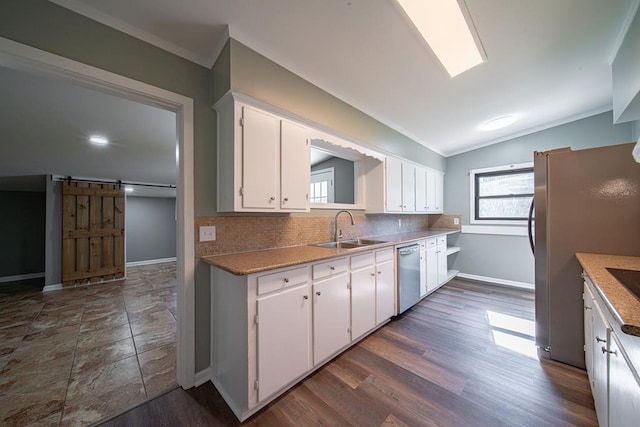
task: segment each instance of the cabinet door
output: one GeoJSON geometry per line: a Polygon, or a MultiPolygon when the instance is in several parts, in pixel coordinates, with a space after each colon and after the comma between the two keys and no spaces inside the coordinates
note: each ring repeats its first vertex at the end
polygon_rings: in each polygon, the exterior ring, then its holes
{"type": "Polygon", "coordinates": [[[280,206],[278,202],[279,166],[278,148],[279,144],[279,119],[271,115],[244,105],[243,110],[242,143],[242,208],[247,209],[276,209],[280,206]]]}
{"type": "Polygon", "coordinates": [[[446,243],[442,244],[438,244],[436,252],[437,256],[437,278],[438,286],[446,282],[448,277],[447,254],[446,255],[447,247],[446,243]]]}
{"type": "Polygon", "coordinates": [[[427,281],[427,273],[426,275],[427,269],[426,249],[425,240],[420,243],[420,297],[424,297],[428,292],[427,281]]]}
{"type": "Polygon", "coordinates": [[[444,209],[443,208],[443,175],[439,173],[435,173],[435,180],[434,178],[435,183],[434,187],[435,197],[435,206],[434,211],[437,213],[443,213],[444,209]]]}
{"type": "Polygon", "coordinates": [[[394,266],[393,261],[388,261],[376,265],[376,324],[378,325],[395,315],[395,283],[394,266]]]}
{"type": "Polygon", "coordinates": [[[608,419],[608,407],[607,403],[608,397],[608,371],[607,373],[608,360],[607,353],[602,351],[603,347],[606,351],[609,338],[609,330],[605,322],[605,319],[597,304],[594,304],[593,311],[593,336],[591,342],[593,349],[593,385],[592,390],[594,398],[595,407],[600,426],[606,426],[608,419]]]}
{"type": "Polygon", "coordinates": [[[351,272],[351,336],[353,341],[358,338],[375,327],[376,323],[376,297],[375,268],[372,264],[370,267],[351,272]]]}
{"type": "Polygon", "coordinates": [[[412,165],[406,163],[402,163],[402,212],[416,212],[416,203],[415,174],[416,168],[412,165]]]}
{"type": "Polygon", "coordinates": [[[429,170],[427,170],[426,175],[426,192],[427,208],[427,212],[431,213],[436,212],[435,205],[436,207],[436,172],[429,170]]]}
{"type": "Polygon", "coordinates": [[[306,372],[311,368],[311,349],[310,326],[311,317],[309,293],[309,286],[304,286],[291,289],[258,300],[257,305],[258,322],[257,329],[258,381],[259,379],[258,398],[259,402],[306,372]]]}
{"type": "Polygon", "coordinates": [[[345,273],[320,282],[314,283],[313,288],[314,310],[313,314],[314,350],[314,364],[318,364],[334,354],[339,350],[349,344],[351,338],[349,330],[350,324],[350,298],[348,286],[348,277],[345,273]]]}
{"type": "Polygon", "coordinates": [[[594,347],[592,343],[594,339],[593,330],[593,307],[594,303],[592,294],[585,282],[583,289],[584,322],[585,347],[584,345],[585,353],[585,364],[591,387],[593,389],[593,354],[594,347]]]}
{"type": "MultiPolygon", "coordinates": [[[[637,379],[622,353],[616,338],[611,333],[611,339],[609,348],[610,352],[609,356],[610,360],[609,395],[609,427],[619,427],[637,425],[640,421],[640,386],[637,379]]],[[[601,426],[606,425],[601,422],[601,426]]]]}
{"type": "Polygon", "coordinates": [[[438,259],[437,246],[429,246],[428,244],[426,251],[426,276],[427,292],[430,292],[437,288],[439,284],[438,275],[438,259]]]}
{"type": "Polygon", "coordinates": [[[386,198],[386,212],[401,212],[403,204],[402,193],[402,163],[400,160],[392,158],[386,158],[386,176],[385,181],[386,186],[385,190],[386,198]]]}
{"type": "Polygon", "coordinates": [[[281,178],[280,205],[281,209],[289,211],[293,210],[304,211],[309,211],[309,202],[308,198],[310,183],[310,147],[308,137],[309,133],[308,129],[302,126],[283,120],[281,123],[281,156],[280,154],[281,178]]]}
{"type": "Polygon", "coordinates": [[[415,175],[415,200],[416,212],[423,212],[423,213],[427,211],[426,186],[426,171],[420,168],[416,168],[415,175]]]}

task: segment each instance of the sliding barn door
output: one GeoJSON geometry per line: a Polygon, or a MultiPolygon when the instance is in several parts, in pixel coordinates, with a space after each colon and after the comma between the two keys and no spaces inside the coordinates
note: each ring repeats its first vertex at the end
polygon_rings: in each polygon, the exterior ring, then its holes
{"type": "Polygon", "coordinates": [[[63,226],[62,249],[62,281],[64,286],[76,284],[123,278],[125,269],[124,242],[124,189],[118,185],[63,181],[63,226]]]}

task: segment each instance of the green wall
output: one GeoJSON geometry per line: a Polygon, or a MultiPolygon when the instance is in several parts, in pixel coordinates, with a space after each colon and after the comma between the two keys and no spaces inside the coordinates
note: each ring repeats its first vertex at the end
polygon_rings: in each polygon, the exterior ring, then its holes
{"type": "Polygon", "coordinates": [[[445,171],[446,163],[443,157],[418,143],[406,137],[310,83],[237,41],[231,38],[230,49],[231,89],[260,100],[282,109],[303,117],[328,128],[337,131],[373,148],[377,148],[441,171],[445,171]]]}

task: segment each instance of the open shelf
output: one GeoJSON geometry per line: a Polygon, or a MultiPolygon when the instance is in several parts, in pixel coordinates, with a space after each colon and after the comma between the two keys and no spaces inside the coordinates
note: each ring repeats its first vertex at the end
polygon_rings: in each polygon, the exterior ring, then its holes
{"type": "Polygon", "coordinates": [[[449,246],[448,248],[447,246],[446,254],[447,256],[451,255],[460,251],[460,247],[454,246],[449,246]]]}
{"type": "Polygon", "coordinates": [[[458,270],[454,270],[452,269],[447,271],[447,281],[448,281],[454,278],[459,272],[458,270]]]}

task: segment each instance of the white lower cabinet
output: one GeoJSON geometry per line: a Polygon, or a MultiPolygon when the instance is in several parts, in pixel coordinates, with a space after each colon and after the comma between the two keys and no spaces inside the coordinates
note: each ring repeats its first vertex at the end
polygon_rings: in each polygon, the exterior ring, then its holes
{"type": "Polygon", "coordinates": [[[447,240],[446,236],[436,237],[437,246],[436,244],[437,264],[437,280],[438,286],[444,284],[448,279],[447,251],[447,240]]]}
{"type": "Polygon", "coordinates": [[[431,238],[426,240],[425,260],[426,264],[426,288],[427,293],[431,292],[437,288],[439,284],[438,273],[439,266],[438,257],[438,252],[437,243],[435,238],[431,238]]]}
{"type": "Polygon", "coordinates": [[[636,426],[640,424],[640,386],[637,378],[634,374],[628,362],[625,358],[623,347],[619,344],[617,338],[612,333],[612,338],[609,344],[609,411],[609,426],[613,427],[632,426],[636,426]]]}
{"type": "Polygon", "coordinates": [[[351,337],[354,341],[376,326],[376,274],[374,252],[368,253],[351,257],[351,337]]]}
{"type": "Polygon", "coordinates": [[[321,363],[349,344],[350,340],[350,308],[349,281],[347,272],[313,283],[313,343],[314,365],[321,363]]]}
{"type": "Polygon", "coordinates": [[[377,251],[375,255],[376,259],[376,291],[375,295],[376,305],[375,315],[376,319],[376,325],[380,325],[388,320],[396,314],[395,304],[396,298],[395,294],[396,290],[395,281],[394,254],[395,255],[394,249],[390,248],[377,251]]]}
{"type": "Polygon", "coordinates": [[[585,361],[591,385],[599,426],[622,427],[638,425],[640,418],[640,379],[637,374],[639,366],[635,366],[626,349],[637,355],[640,348],[640,338],[623,333],[589,278],[585,273],[584,293],[585,323],[585,361]]]}
{"type": "Polygon", "coordinates": [[[257,378],[258,400],[264,399],[299,377],[311,368],[311,305],[309,284],[305,284],[257,299],[257,378]]]}

